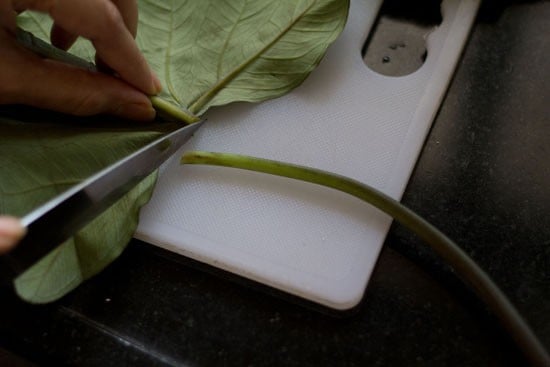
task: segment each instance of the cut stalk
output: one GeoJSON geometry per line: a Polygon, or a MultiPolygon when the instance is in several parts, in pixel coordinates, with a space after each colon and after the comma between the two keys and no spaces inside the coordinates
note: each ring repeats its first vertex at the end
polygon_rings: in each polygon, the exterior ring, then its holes
{"type": "Polygon", "coordinates": [[[230,167],[265,173],[304,181],[335,189],[351,195],[378,208],[392,217],[420,237],[448,263],[464,281],[472,287],[478,296],[498,318],[502,325],[506,329],[530,362],[535,366],[550,366],[550,356],[520,314],[503,293],[484,271],[464,252],[451,240],[436,228],[417,214],[392,198],[377,190],[353,179],[316,169],[276,161],[225,153],[199,152],[186,152],[181,159],[181,164],[200,164],[230,167]]]}
{"type": "Polygon", "coordinates": [[[196,122],[200,120],[197,116],[157,96],[150,97],[152,104],[155,109],[159,114],[168,116],[170,118],[185,122],[186,124],[190,124],[196,122]]]}

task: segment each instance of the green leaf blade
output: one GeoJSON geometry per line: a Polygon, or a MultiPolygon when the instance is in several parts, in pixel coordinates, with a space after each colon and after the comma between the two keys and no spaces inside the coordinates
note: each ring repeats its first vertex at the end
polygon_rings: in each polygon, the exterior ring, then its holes
{"type": "MultiPolygon", "coordinates": [[[[4,112],[0,110],[0,116],[16,115],[19,119],[0,117],[0,213],[22,216],[70,187],[143,146],[174,128],[173,124],[141,126],[124,126],[114,120],[109,124],[88,121],[59,123],[65,117],[57,115],[4,112]]],[[[156,178],[154,174],[145,180],[71,239],[56,248],[16,280],[15,287],[18,294],[24,299],[33,303],[42,303],[54,301],[76,287],[84,280],[96,274],[119,256],[131,238],[137,226],[139,209],[150,199],[156,178]]]]}
{"type": "Polygon", "coordinates": [[[156,178],[156,173],[140,183],[129,193],[93,221],[75,236],[59,246],[43,258],[36,264],[16,279],[14,283],[17,294],[23,299],[31,303],[48,303],[56,300],[74,289],[85,280],[100,272],[120,255],[132,237],[136,227],[140,208],[150,199],[156,178]]]}
{"type": "Polygon", "coordinates": [[[211,107],[238,101],[257,102],[280,96],[299,85],[320,61],[326,50],[343,29],[349,6],[349,0],[283,0],[277,1],[255,0],[201,0],[189,1],[177,0],[160,3],[154,0],[143,0],[139,2],[141,18],[137,40],[146,57],[166,87],[160,97],[200,115],[211,107]]]}
{"type": "MultiPolygon", "coordinates": [[[[348,1],[283,0],[265,5],[266,1],[244,1],[232,28],[228,29],[215,45],[211,45],[213,41],[209,36],[200,44],[196,52],[204,53],[203,62],[208,64],[210,87],[202,91],[201,95],[189,103],[188,107],[194,114],[203,114],[209,107],[227,104],[236,101],[257,102],[281,96],[299,85],[319,63],[326,50],[343,29],[349,5],[348,1]],[[256,12],[257,7],[262,10],[256,12]]],[[[211,12],[210,18],[224,18],[223,14],[211,12]]]]}

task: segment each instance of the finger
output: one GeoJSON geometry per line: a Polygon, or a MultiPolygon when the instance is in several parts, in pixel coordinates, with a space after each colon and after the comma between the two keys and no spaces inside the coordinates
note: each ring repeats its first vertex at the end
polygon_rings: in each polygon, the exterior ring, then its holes
{"type": "Polygon", "coordinates": [[[48,12],[49,9],[54,6],[54,3],[58,0],[11,0],[12,6],[14,10],[18,13],[22,12],[28,9],[44,12],[48,12]]]}
{"type": "Polygon", "coordinates": [[[0,27],[1,27],[13,33],[16,29],[16,13],[10,1],[4,0],[0,0],[0,27]]]}
{"type": "MultiPolygon", "coordinates": [[[[137,33],[138,19],[138,8],[136,0],[111,0],[118,9],[128,30],[135,39],[137,33]]],[[[54,46],[67,51],[74,43],[78,39],[78,35],[73,33],[68,32],[55,22],[51,30],[51,41],[54,46]]],[[[102,63],[102,61],[98,59],[98,63],[102,63]]]]}
{"type": "Polygon", "coordinates": [[[149,121],[154,118],[155,112],[148,97],[121,80],[107,75],[78,68],[51,60],[39,58],[23,49],[14,56],[8,53],[0,66],[10,71],[9,76],[13,81],[4,87],[11,92],[1,98],[2,103],[23,104],[81,116],[104,113],[141,121],[149,121]],[[11,60],[10,65],[4,60],[11,60]]]}
{"type": "Polygon", "coordinates": [[[138,24],[138,6],[136,0],[111,0],[118,9],[128,30],[134,39],[136,37],[138,24]]]}
{"type": "Polygon", "coordinates": [[[51,30],[50,36],[51,42],[54,46],[63,50],[68,50],[74,43],[78,39],[78,35],[68,32],[60,26],[58,24],[54,23],[51,30]]]}
{"type": "Polygon", "coordinates": [[[68,32],[80,35],[91,40],[100,58],[123,79],[137,88],[148,94],[155,94],[159,91],[151,71],[145,59],[139,50],[130,32],[126,27],[121,14],[113,3],[107,0],[15,0],[21,2],[26,2],[26,7],[48,12],[56,24],[68,32]]]}
{"type": "MultiPolygon", "coordinates": [[[[138,19],[138,9],[137,4],[135,0],[111,0],[118,9],[128,30],[134,39],[137,33],[138,19]]],[[[99,70],[109,73],[113,73],[113,69],[96,54],[96,64],[99,70]]],[[[156,77],[153,75],[154,79],[156,77]]]]}
{"type": "Polygon", "coordinates": [[[15,246],[18,241],[23,237],[26,231],[24,227],[21,224],[19,220],[13,217],[4,216],[0,216],[0,254],[8,251],[15,246]]]}

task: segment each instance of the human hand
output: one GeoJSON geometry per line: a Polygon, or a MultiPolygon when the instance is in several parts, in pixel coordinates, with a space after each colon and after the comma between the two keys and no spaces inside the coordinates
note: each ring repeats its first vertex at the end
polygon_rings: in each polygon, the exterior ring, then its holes
{"type": "Polygon", "coordinates": [[[101,113],[111,114],[131,119],[147,121],[154,118],[155,112],[147,95],[157,94],[161,89],[160,81],[154,75],[134,41],[137,28],[138,16],[136,0],[0,0],[0,104],[23,104],[57,111],[75,115],[91,115],[101,113]],[[27,50],[15,41],[16,14],[25,10],[34,10],[48,13],[54,21],[51,33],[51,40],[54,45],[62,49],[68,49],[79,36],[89,39],[94,46],[101,62],[114,71],[117,77],[81,69],[55,61],[42,58],[27,50]]]}
{"type": "Polygon", "coordinates": [[[25,233],[25,229],[21,225],[18,219],[12,217],[6,216],[0,216],[0,255],[8,251],[15,246],[18,241],[23,237],[25,233]]]}

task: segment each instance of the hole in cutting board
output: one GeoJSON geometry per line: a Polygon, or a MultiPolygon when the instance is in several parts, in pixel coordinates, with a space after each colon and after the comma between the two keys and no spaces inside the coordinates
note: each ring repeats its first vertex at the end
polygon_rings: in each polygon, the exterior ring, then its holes
{"type": "Polygon", "coordinates": [[[442,0],[385,0],[381,8],[377,21],[362,50],[362,54],[365,64],[374,71],[387,76],[403,76],[413,73],[423,65],[427,57],[426,36],[440,24],[442,20],[440,7],[442,0]]]}

